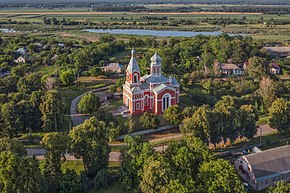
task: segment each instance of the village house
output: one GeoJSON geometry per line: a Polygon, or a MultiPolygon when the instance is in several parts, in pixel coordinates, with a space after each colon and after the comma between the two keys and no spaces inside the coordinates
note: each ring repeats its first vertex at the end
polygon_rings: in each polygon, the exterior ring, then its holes
{"type": "Polygon", "coordinates": [[[280,74],[281,73],[281,69],[278,63],[270,63],[270,72],[273,74],[280,74]]]}
{"type": "Polygon", "coordinates": [[[218,72],[219,73],[223,75],[243,75],[244,73],[244,69],[240,67],[235,64],[229,63],[216,63],[216,68],[218,72]]]}
{"type": "Polygon", "coordinates": [[[27,49],[25,48],[20,48],[16,50],[16,54],[17,53],[21,55],[26,55],[27,51],[27,49]]]}
{"type": "Polygon", "coordinates": [[[137,62],[135,58],[135,52],[136,51],[132,50],[132,55],[130,61],[126,70],[126,80],[123,86],[123,101],[124,105],[128,108],[131,114],[139,114],[145,112],[152,112],[156,114],[162,114],[164,110],[165,110],[172,105],[175,105],[179,103],[179,84],[177,80],[173,77],[168,78],[162,75],[161,64],[162,66],[162,60],[156,52],[151,58],[150,73],[141,77],[141,73],[137,62]]]}
{"type": "Polygon", "coordinates": [[[272,186],[279,181],[290,181],[290,145],[285,145],[287,146],[283,146],[263,151],[258,151],[255,153],[243,156],[237,159],[234,163],[236,169],[241,177],[247,182],[256,190],[262,190],[270,186],[272,186]]]}
{"type": "Polygon", "coordinates": [[[124,66],[122,64],[116,63],[110,63],[109,65],[102,67],[102,70],[106,72],[121,73],[123,72],[124,66]]]}
{"type": "Polygon", "coordinates": [[[290,47],[264,47],[264,49],[268,51],[272,57],[286,57],[290,56],[290,47]]]}
{"type": "Polygon", "coordinates": [[[26,63],[26,61],[24,57],[21,56],[19,57],[15,60],[13,61],[18,64],[21,63],[26,63]]]}

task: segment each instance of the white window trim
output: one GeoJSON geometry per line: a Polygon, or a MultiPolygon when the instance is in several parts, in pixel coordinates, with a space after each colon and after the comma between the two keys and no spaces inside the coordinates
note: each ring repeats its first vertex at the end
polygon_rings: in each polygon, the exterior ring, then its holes
{"type": "Polygon", "coordinates": [[[167,93],[163,95],[162,98],[162,113],[165,109],[164,108],[163,99],[166,97],[170,98],[168,99],[168,103],[167,107],[168,109],[171,105],[171,98],[172,98],[170,94],[168,93],[167,93]]]}

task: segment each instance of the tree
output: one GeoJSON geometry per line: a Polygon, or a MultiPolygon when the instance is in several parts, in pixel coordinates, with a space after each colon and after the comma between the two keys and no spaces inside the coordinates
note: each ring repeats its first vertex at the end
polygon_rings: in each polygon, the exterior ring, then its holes
{"type": "Polygon", "coordinates": [[[162,160],[157,160],[152,157],[148,159],[148,160],[144,166],[143,170],[142,179],[140,183],[140,188],[142,192],[151,193],[157,193],[155,192],[161,193],[165,192],[166,188],[166,186],[169,182],[169,169],[166,163],[161,159],[162,160]]]}
{"type": "Polygon", "coordinates": [[[40,109],[42,114],[42,118],[41,119],[43,122],[43,126],[42,126],[45,131],[56,131],[59,129],[58,128],[63,121],[64,111],[64,107],[61,96],[60,95],[57,91],[53,90],[52,90],[45,92],[45,96],[42,97],[42,102],[40,105],[40,109]]]}
{"type": "Polygon", "coordinates": [[[207,115],[209,109],[207,107],[203,106],[204,107],[200,107],[196,110],[192,116],[193,117],[186,118],[183,120],[183,124],[180,127],[181,132],[185,135],[191,135],[195,137],[199,137],[203,142],[208,143],[209,135],[209,127],[207,115]]]}
{"type": "Polygon", "coordinates": [[[146,129],[156,129],[160,123],[160,121],[157,116],[152,113],[145,112],[140,118],[140,122],[142,126],[146,129]]]}
{"type": "Polygon", "coordinates": [[[91,92],[88,92],[90,93],[85,94],[80,100],[78,104],[78,110],[83,113],[90,114],[92,115],[93,113],[97,112],[97,111],[101,105],[100,99],[99,99],[98,95],[95,94],[91,92]]]}
{"type": "Polygon", "coordinates": [[[169,121],[170,121],[171,126],[172,125],[176,125],[180,123],[181,122],[182,114],[180,107],[177,105],[173,105],[166,109],[163,113],[164,118],[169,121]]]}
{"type": "Polygon", "coordinates": [[[246,69],[246,74],[250,77],[254,79],[260,80],[263,76],[269,75],[268,61],[264,58],[258,57],[255,56],[255,57],[249,59],[249,64],[247,68],[246,69]]]}
{"type": "Polygon", "coordinates": [[[66,134],[54,132],[52,133],[46,133],[43,137],[41,143],[45,150],[45,157],[44,172],[44,176],[47,182],[49,192],[54,193],[58,193],[60,190],[60,186],[62,175],[61,165],[64,160],[65,162],[65,155],[67,148],[68,138],[66,134]]]}
{"type": "Polygon", "coordinates": [[[72,85],[76,78],[75,73],[74,71],[70,69],[71,70],[62,71],[60,75],[60,80],[62,84],[62,85],[67,86],[72,85]]]}
{"type": "Polygon", "coordinates": [[[240,134],[243,136],[247,137],[249,139],[253,138],[257,131],[256,123],[259,119],[258,113],[256,109],[253,105],[243,105],[240,107],[240,111],[241,127],[240,134]]]}
{"type": "Polygon", "coordinates": [[[23,146],[23,144],[14,139],[9,138],[5,137],[4,137],[0,139],[0,152],[7,151],[9,151],[19,156],[25,156],[27,153],[23,146]]]}
{"type": "Polygon", "coordinates": [[[208,162],[205,162],[200,166],[199,171],[198,177],[202,186],[201,191],[199,192],[206,193],[233,193],[231,192],[240,193],[245,193],[245,191],[242,182],[240,181],[238,176],[233,166],[226,161],[221,159],[217,159],[219,160],[212,160],[208,162]]]}
{"type": "Polygon", "coordinates": [[[290,192],[290,184],[287,183],[282,181],[278,181],[280,182],[277,182],[276,187],[270,187],[267,192],[268,193],[283,193],[290,192]]]}
{"type": "Polygon", "coordinates": [[[0,191],[4,193],[24,192],[29,193],[39,193],[43,192],[43,186],[44,188],[43,179],[39,167],[38,162],[32,158],[26,157],[21,157],[18,155],[8,151],[5,151],[0,153],[0,191]]]}
{"type": "Polygon", "coordinates": [[[133,132],[137,129],[137,125],[133,118],[131,117],[129,117],[126,122],[125,125],[126,129],[127,127],[128,133],[132,133],[133,132]]]}
{"type": "Polygon", "coordinates": [[[106,125],[103,121],[97,121],[96,117],[92,117],[88,120],[87,120],[82,124],[75,127],[71,130],[69,134],[70,140],[70,152],[77,158],[82,158],[85,171],[86,175],[90,178],[94,178],[98,172],[107,167],[110,150],[109,143],[109,130],[106,125]]]}
{"type": "Polygon", "coordinates": [[[60,184],[60,193],[82,193],[83,191],[81,179],[79,175],[74,171],[76,170],[69,170],[71,169],[67,170],[62,174],[62,178],[60,184]]]}
{"type": "Polygon", "coordinates": [[[262,97],[264,107],[267,109],[269,108],[276,98],[277,89],[276,88],[277,85],[268,77],[263,77],[260,82],[259,86],[260,86],[258,90],[258,94],[262,97]]]}
{"type": "Polygon", "coordinates": [[[121,161],[120,175],[120,179],[122,187],[125,192],[140,192],[140,188],[139,186],[143,168],[145,163],[147,159],[148,158],[154,154],[154,151],[151,145],[147,142],[141,142],[140,137],[137,137],[133,138],[129,136],[126,136],[125,139],[126,146],[125,148],[121,153],[122,163],[121,161]]]}
{"type": "Polygon", "coordinates": [[[277,98],[272,104],[269,110],[270,114],[270,118],[269,122],[271,127],[276,128],[279,132],[284,133],[288,133],[290,128],[290,101],[287,100],[282,98],[277,98]]]}
{"type": "Polygon", "coordinates": [[[170,144],[166,150],[164,157],[166,162],[168,162],[169,166],[171,169],[170,175],[175,177],[173,179],[178,179],[183,185],[191,189],[195,186],[195,182],[198,180],[197,177],[198,169],[201,164],[206,161],[209,161],[213,159],[213,155],[209,150],[206,144],[205,144],[198,138],[190,136],[180,142],[170,144]]]}

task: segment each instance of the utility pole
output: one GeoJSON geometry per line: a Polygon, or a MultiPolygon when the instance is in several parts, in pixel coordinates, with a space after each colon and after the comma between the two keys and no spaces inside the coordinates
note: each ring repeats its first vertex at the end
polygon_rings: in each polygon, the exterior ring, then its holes
{"type": "Polygon", "coordinates": [[[262,143],[262,127],[261,126],[259,127],[260,133],[260,146],[262,143]]]}

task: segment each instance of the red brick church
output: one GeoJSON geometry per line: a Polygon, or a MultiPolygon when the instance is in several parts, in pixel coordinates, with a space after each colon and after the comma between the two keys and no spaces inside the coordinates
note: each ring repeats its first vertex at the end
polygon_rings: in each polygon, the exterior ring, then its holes
{"type": "Polygon", "coordinates": [[[126,81],[123,87],[123,101],[124,105],[128,108],[131,114],[139,114],[147,111],[149,112],[153,112],[156,114],[162,114],[164,110],[171,106],[179,103],[179,84],[177,80],[173,77],[168,78],[162,75],[161,65],[162,61],[161,56],[160,58],[156,52],[151,58],[150,73],[151,74],[147,75],[141,76],[140,70],[137,62],[135,58],[135,52],[136,51],[132,50],[132,55],[130,61],[126,70],[126,81]]]}

